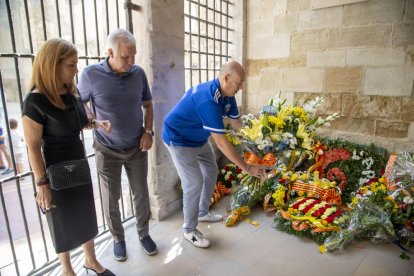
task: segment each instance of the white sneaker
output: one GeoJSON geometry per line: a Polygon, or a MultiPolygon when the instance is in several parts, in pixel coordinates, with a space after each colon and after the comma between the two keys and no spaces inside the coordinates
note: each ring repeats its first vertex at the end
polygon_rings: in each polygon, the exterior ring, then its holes
{"type": "Polygon", "coordinates": [[[223,216],[214,213],[208,212],[207,214],[201,217],[198,217],[198,222],[218,222],[223,220],[223,216]]]}
{"type": "Polygon", "coordinates": [[[195,230],[189,233],[184,233],[184,238],[194,245],[194,246],[202,248],[206,248],[210,246],[210,241],[205,238],[204,238],[202,233],[199,230],[195,229],[195,230]]]}

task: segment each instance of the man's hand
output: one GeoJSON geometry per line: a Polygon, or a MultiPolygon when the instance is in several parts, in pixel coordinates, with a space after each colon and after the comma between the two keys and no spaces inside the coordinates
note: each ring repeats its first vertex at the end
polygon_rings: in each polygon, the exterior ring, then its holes
{"type": "Polygon", "coordinates": [[[111,130],[111,124],[109,120],[95,120],[95,123],[97,128],[101,128],[107,133],[109,133],[111,130]]]}
{"type": "Polygon", "coordinates": [[[153,138],[151,134],[146,132],[145,131],[141,138],[140,143],[140,147],[141,151],[148,151],[152,146],[153,142],[153,138]]]}

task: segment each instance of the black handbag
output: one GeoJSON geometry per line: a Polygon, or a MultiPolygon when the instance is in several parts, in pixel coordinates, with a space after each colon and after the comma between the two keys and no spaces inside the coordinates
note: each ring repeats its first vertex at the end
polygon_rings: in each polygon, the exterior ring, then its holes
{"type": "MultiPolygon", "coordinates": [[[[66,161],[50,165],[46,170],[47,175],[49,179],[51,189],[59,191],[62,190],[92,183],[90,169],[87,159],[81,159],[66,161]]],[[[76,102],[72,99],[78,120],[80,128],[82,128],[76,102]]]]}
{"type": "Polygon", "coordinates": [[[87,160],[83,159],[78,159],[54,164],[48,167],[46,171],[50,182],[51,189],[56,190],[61,190],[75,187],[92,183],[91,175],[89,165],[87,160]]]}

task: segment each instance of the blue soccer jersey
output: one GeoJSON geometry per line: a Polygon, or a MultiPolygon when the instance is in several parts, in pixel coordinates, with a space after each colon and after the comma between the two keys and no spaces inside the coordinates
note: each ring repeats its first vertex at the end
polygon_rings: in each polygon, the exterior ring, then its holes
{"type": "Polygon", "coordinates": [[[206,143],[211,132],[224,134],[225,130],[223,120],[223,116],[227,116],[235,120],[240,117],[235,97],[222,97],[220,89],[220,84],[217,78],[215,80],[199,84],[189,89],[180,101],[167,115],[165,119],[162,135],[163,141],[168,144],[172,144],[177,146],[198,147],[206,143]]]}

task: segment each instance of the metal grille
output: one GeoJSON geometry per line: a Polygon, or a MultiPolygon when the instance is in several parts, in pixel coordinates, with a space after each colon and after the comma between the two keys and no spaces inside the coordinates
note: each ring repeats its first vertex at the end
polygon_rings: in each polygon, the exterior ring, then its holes
{"type": "MultiPolygon", "coordinates": [[[[21,174],[16,174],[16,161],[10,135],[9,118],[18,119],[21,130],[21,109],[25,93],[30,90],[29,83],[34,55],[45,40],[55,37],[60,37],[72,42],[77,46],[79,58],[78,66],[80,73],[86,65],[97,62],[105,58],[105,41],[109,32],[116,28],[126,28],[131,30],[131,9],[135,9],[130,1],[116,0],[22,0],[18,1],[0,0],[0,90],[1,94],[0,109],[0,124],[8,141],[6,145],[9,153],[12,158],[12,166],[15,173],[4,175],[0,174],[0,248],[1,255],[0,262],[0,275],[24,275],[43,274],[59,265],[54,251],[45,217],[39,212],[33,196],[36,190],[32,173],[25,153],[25,169],[21,174]]],[[[83,134],[94,181],[95,201],[97,212],[100,235],[107,231],[103,215],[101,195],[94,162],[92,144],[92,134],[83,134]]],[[[134,217],[130,192],[127,184],[122,185],[121,209],[122,217],[124,221],[134,217]],[[128,197],[129,201],[124,202],[124,197],[128,197]]],[[[71,256],[79,255],[81,250],[75,250],[71,256]]],[[[123,173],[123,183],[127,183],[123,173]]]]}
{"type": "Polygon", "coordinates": [[[198,83],[213,79],[217,74],[222,64],[231,58],[230,52],[232,44],[234,30],[231,26],[233,17],[232,16],[234,5],[232,1],[222,0],[185,0],[184,4],[185,28],[185,78],[186,90],[198,83]]]}

